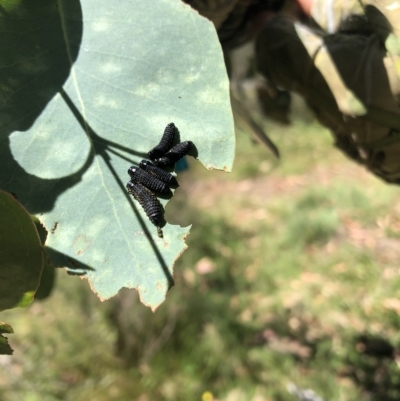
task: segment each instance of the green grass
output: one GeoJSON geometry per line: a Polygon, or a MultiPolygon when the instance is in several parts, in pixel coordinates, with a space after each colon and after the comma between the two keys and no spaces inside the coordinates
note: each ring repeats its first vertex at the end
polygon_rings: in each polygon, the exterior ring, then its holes
{"type": "Polygon", "coordinates": [[[4,312],[1,319],[13,325],[16,334],[8,336],[16,355],[0,359],[5,371],[0,376],[0,401],[96,400],[105,401],[201,400],[207,390],[219,401],[288,401],[296,399],[286,390],[290,381],[302,388],[311,388],[328,401],[392,401],[400,399],[400,373],[396,357],[400,352],[400,304],[397,300],[400,288],[400,205],[397,188],[386,185],[346,159],[333,146],[329,134],[316,124],[300,123],[287,129],[268,124],[268,132],[278,145],[283,156],[279,163],[264,149],[242,134],[238,135],[238,153],[233,173],[208,172],[196,163],[180,178],[181,186],[166,212],[170,221],[193,224],[187,250],[175,265],[175,284],[164,303],[155,314],[140,304],[134,291],[124,291],[114,299],[101,304],[85,282],[59,271],[56,289],[50,298],[25,309],[4,312]]]}

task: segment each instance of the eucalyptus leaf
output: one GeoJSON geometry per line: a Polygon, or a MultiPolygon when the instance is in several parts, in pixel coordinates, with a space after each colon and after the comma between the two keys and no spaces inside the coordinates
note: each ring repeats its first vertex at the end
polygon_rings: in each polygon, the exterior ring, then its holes
{"type": "Polygon", "coordinates": [[[46,251],[53,265],[67,267],[72,273],[85,275],[94,291],[103,299],[113,296],[123,287],[138,288],[142,302],[154,309],[164,300],[166,292],[173,283],[172,270],[174,262],[186,247],[184,239],[190,229],[167,224],[163,229],[164,238],[160,238],[140,206],[126,193],[127,170],[130,165],[137,165],[158,142],[167,123],[174,122],[179,129],[181,141],[190,140],[195,144],[194,154],[207,169],[231,170],[234,152],[234,131],[229,99],[229,86],[219,42],[213,25],[179,0],[123,0],[113,5],[104,0],[51,0],[12,2],[14,7],[6,7],[4,0],[0,0],[0,28],[4,33],[0,39],[0,87],[5,88],[0,95],[0,186],[15,193],[30,212],[37,215],[49,233],[46,243],[46,251]]]}

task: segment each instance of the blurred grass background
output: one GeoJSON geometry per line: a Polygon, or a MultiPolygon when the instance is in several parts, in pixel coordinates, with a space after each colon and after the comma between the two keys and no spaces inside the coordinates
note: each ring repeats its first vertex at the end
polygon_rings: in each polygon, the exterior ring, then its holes
{"type": "Polygon", "coordinates": [[[192,401],[294,401],[298,399],[287,390],[291,382],[303,389],[311,388],[326,401],[394,401],[400,399],[400,199],[397,188],[383,183],[346,158],[333,147],[329,132],[311,120],[298,118],[295,124],[287,127],[268,122],[265,129],[280,149],[282,157],[279,162],[242,132],[237,132],[237,154],[233,173],[209,172],[190,159],[190,169],[179,176],[181,186],[167,208],[167,220],[180,225],[194,224],[187,240],[189,247],[175,265],[175,286],[155,314],[140,304],[135,290],[124,290],[114,299],[101,303],[83,280],[58,271],[56,288],[50,297],[27,308],[2,312],[2,319],[13,326],[15,334],[8,336],[15,353],[12,357],[0,356],[0,401],[112,401],[152,401],[157,400],[192,401]]]}

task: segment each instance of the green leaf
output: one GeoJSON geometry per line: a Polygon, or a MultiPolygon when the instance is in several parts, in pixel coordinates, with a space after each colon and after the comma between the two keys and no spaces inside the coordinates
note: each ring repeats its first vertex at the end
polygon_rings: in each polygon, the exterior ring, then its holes
{"type": "MultiPolygon", "coordinates": [[[[56,269],[50,264],[48,256],[44,253],[44,258],[43,271],[41,277],[39,286],[35,294],[35,300],[43,300],[50,296],[55,284],[56,273],[56,269]]],[[[42,246],[44,246],[47,238],[48,234],[47,230],[42,226],[38,218],[34,216],[31,216],[34,223],[37,231],[39,235],[42,246]]]]}
{"type": "Polygon", "coordinates": [[[13,330],[11,326],[5,323],[1,322],[0,323],[0,355],[12,355],[13,351],[11,347],[9,346],[7,338],[2,335],[2,334],[13,333],[13,330]]]}
{"type": "Polygon", "coordinates": [[[38,287],[43,266],[43,253],[42,248],[38,234],[30,216],[17,200],[5,192],[0,190],[0,310],[27,306],[33,299],[35,292],[38,287]]]}
{"type": "Polygon", "coordinates": [[[40,284],[34,296],[35,300],[44,300],[50,296],[55,284],[56,272],[55,268],[47,263],[45,263],[43,267],[43,271],[41,277],[40,284]]]}
{"type": "Polygon", "coordinates": [[[113,296],[123,287],[138,288],[143,302],[154,309],[164,300],[166,292],[173,282],[172,269],[174,262],[186,247],[184,239],[189,229],[167,224],[163,229],[164,239],[158,238],[156,229],[149,221],[142,209],[126,192],[127,170],[130,165],[139,163],[150,149],[157,144],[167,123],[174,122],[180,131],[180,141],[192,140],[197,148],[194,154],[207,168],[230,170],[234,153],[234,133],[229,98],[229,85],[217,36],[213,25],[179,0],[162,0],[150,3],[146,0],[122,0],[112,7],[106,0],[37,0],[0,14],[0,29],[5,33],[0,39],[0,87],[6,88],[0,95],[0,185],[15,193],[31,213],[37,214],[49,233],[46,252],[55,266],[65,266],[77,274],[85,274],[95,292],[103,299],[113,296]],[[6,45],[17,38],[19,42],[11,47],[6,45]]]}

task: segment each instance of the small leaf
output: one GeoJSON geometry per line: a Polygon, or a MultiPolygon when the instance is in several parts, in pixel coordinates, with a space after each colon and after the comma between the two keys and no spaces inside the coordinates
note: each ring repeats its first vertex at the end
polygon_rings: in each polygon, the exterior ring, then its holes
{"type": "Polygon", "coordinates": [[[11,326],[5,323],[1,322],[0,323],[0,355],[12,355],[13,351],[11,347],[9,346],[7,338],[2,335],[2,334],[13,333],[13,330],[11,326]]]}

